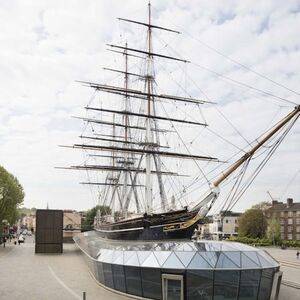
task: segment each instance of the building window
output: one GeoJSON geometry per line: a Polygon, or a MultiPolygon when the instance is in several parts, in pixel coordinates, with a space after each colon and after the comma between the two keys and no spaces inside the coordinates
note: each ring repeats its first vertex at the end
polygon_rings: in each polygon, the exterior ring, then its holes
{"type": "Polygon", "coordinates": [[[284,226],[281,226],[281,227],[280,231],[283,232],[284,232],[284,226]]]}
{"type": "Polygon", "coordinates": [[[300,233],[300,226],[297,226],[296,229],[296,231],[300,233]]]}
{"type": "Polygon", "coordinates": [[[300,218],[296,218],[296,224],[300,225],[300,218]]]}
{"type": "Polygon", "coordinates": [[[296,235],[296,239],[299,240],[300,240],[300,234],[298,232],[296,235]]]}
{"type": "Polygon", "coordinates": [[[292,231],[292,226],[288,226],[288,232],[291,233],[292,231]]]}
{"type": "Polygon", "coordinates": [[[293,217],[293,212],[291,211],[288,212],[288,217],[293,217]]]}
{"type": "Polygon", "coordinates": [[[293,238],[292,239],[292,234],[290,232],[288,235],[288,240],[292,240],[293,238]]]}
{"type": "Polygon", "coordinates": [[[225,222],[228,223],[228,220],[226,218],[225,222]]]}
{"type": "Polygon", "coordinates": [[[290,218],[288,220],[288,225],[292,225],[293,224],[293,220],[294,219],[290,218]]]}
{"type": "Polygon", "coordinates": [[[286,215],[284,214],[286,213],[282,212],[280,213],[281,217],[284,217],[286,215]]]}
{"type": "Polygon", "coordinates": [[[283,220],[282,218],[280,221],[280,225],[281,223],[283,225],[285,222],[284,218],[283,220]]]}
{"type": "Polygon", "coordinates": [[[296,211],[296,216],[299,216],[300,218],[300,210],[296,211]]]}

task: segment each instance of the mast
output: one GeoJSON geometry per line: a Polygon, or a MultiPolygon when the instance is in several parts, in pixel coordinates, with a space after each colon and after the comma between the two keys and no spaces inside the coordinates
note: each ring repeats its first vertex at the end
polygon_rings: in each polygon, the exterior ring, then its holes
{"type": "MultiPolygon", "coordinates": [[[[148,116],[152,115],[151,114],[151,79],[150,81],[152,60],[151,51],[151,5],[149,1],[148,6],[148,46],[147,75],[147,79],[146,79],[148,95],[147,96],[147,112],[148,116]]],[[[152,192],[151,169],[151,154],[146,152],[146,184],[145,188],[146,208],[146,213],[152,213],[152,192]]],[[[151,121],[150,116],[146,120],[146,139],[147,147],[146,145],[147,150],[151,150],[150,145],[152,141],[151,136],[151,121]]]]}
{"type": "MultiPolygon", "coordinates": [[[[129,111],[129,97],[127,93],[128,87],[128,62],[127,49],[126,49],[124,50],[125,62],[125,72],[124,76],[125,96],[125,111],[129,111]]],[[[124,209],[125,217],[127,217],[127,209],[125,209],[125,206],[127,194],[128,174],[127,170],[125,168],[124,175],[124,182],[122,194],[122,201],[124,201],[124,209]]],[[[129,116],[124,114],[123,119],[124,117],[124,123],[125,127],[124,132],[124,142],[125,140],[124,147],[128,141],[128,125],[129,119],[128,121],[129,116]]],[[[124,165],[127,166],[128,162],[128,153],[124,153],[124,157],[125,157],[124,161],[124,165]]],[[[127,48],[127,43],[126,41],[125,46],[127,48]]]]}

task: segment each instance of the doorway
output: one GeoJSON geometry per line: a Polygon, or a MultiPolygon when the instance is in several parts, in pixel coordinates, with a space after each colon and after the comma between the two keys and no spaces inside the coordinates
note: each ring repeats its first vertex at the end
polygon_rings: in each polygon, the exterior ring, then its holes
{"type": "Polygon", "coordinates": [[[162,286],[163,300],[184,300],[184,279],[183,275],[167,274],[162,274],[162,286]]]}

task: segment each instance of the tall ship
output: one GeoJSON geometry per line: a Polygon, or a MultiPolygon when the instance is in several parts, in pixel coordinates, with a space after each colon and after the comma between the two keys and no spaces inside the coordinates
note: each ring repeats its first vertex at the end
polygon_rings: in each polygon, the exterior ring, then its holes
{"type": "Polygon", "coordinates": [[[201,107],[207,105],[216,105],[207,100],[191,97],[180,82],[176,94],[159,92],[159,81],[165,79],[156,75],[155,63],[158,58],[160,70],[172,62],[176,65],[190,63],[185,59],[154,50],[153,35],[161,32],[178,35],[178,31],[153,24],[151,17],[151,6],[149,2],[147,21],[119,18],[120,22],[145,29],[145,48],[141,49],[130,45],[126,42],[122,44],[107,44],[113,55],[121,56],[123,63],[117,68],[105,67],[105,72],[112,72],[118,80],[119,84],[80,81],[80,83],[93,89],[98,96],[97,100],[88,104],[85,108],[87,115],[83,117],[75,116],[84,122],[86,130],[80,137],[82,142],[67,147],[84,150],[86,157],[85,163],[67,168],[74,170],[83,170],[89,172],[88,180],[82,183],[98,190],[99,209],[95,222],[95,230],[100,237],[115,240],[157,240],[190,239],[198,225],[202,222],[218,198],[221,186],[231,178],[234,186],[227,209],[239,199],[279,145],[299,116],[299,106],[295,107],[290,113],[241,151],[241,155],[229,166],[224,167],[223,162],[214,155],[203,154],[200,148],[192,146],[191,139],[209,126],[202,115],[201,107]],[[240,184],[245,170],[256,153],[264,148],[265,157],[244,186],[240,184]],[[201,196],[194,184],[202,179],[207,190],[201,196]],[[220,173],[209,177],[205,172],[207,163],[220,173]],[[189,188],[193,189],[193,193],[187,193],[189,188]],[[233,173],[239,175],[232,180],[233,173]]]}

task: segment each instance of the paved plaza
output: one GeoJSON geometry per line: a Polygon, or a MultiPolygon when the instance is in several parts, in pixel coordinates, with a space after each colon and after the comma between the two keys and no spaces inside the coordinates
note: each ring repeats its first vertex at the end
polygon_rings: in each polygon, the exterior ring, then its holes
{"type": "MultiPolygon", "coordinates": [[[[122,296],[111,292],[99,286],[91,276],[81,253],[74,244],[64,244],[64,254],[34,254],[34,242],[32,237],[27,237],[26,242],[20,246],[8,242],[6,247],[0,246],[0,300],[16,300],[23,299],[34,300],[61,299],[66,300],[83,299],[83,292],[86,292],[86,300],[106,299],[113,300],[124,300],[132,298],[122,296]]],[[[300,286],[300,261],[296,257],[296,250],[285,250],[268,248],[264,248],[276,259],[282,263],[283,279],[292,282],[297,282],[300,286]]],[[[279,300],[296,300],[300,299],[300,289],[296,289],[282,284],[279,300]]]]}

